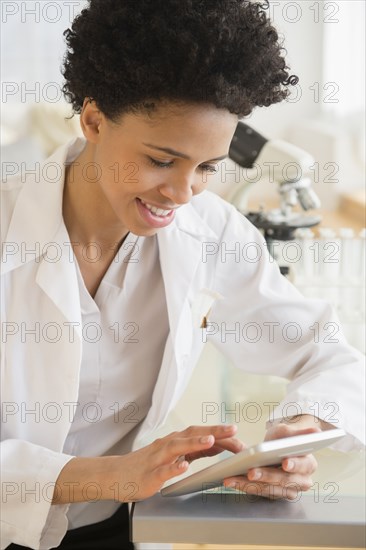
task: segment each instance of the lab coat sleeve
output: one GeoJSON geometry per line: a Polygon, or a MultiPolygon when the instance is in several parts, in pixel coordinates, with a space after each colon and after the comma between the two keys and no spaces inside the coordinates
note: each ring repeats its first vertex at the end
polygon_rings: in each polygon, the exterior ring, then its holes
{"type": "Polygon", "coordinates": [[[220,242],[216,260],[215,290],[222,294],[223,299],[217,301],[212,309],[207,330],[208,339],[237,367],[251,373],[275,375],[289,380],[286,397],[275,409],[269,420],[274,421],[299,414],[311,414],[345,430],[348,435],[333,447],[345,451],[362,447],[365,438],[364,417],[365,404],[364,391],[365,368],[363,355],[347,343],[341,331],[340,323],[331,306],[326,301],[304,298],[296,288],[281,274],[277,265],[270,256],[263,236],[248,220],[233,209],[228,219],[220,242]]]}
{"type": "Polygon", "coordinates": [[[1,550],[13,543],[35,549],[47,549],[57,547],[65,535],[68,523],[66,516],[69,505],[51,505],[55,483],[61,470],[73,457],[69,455],[58,453],[23,440],[10,439],[2,441],[0,449],[1,457],[2,497],[1,506],[1,550]]]}

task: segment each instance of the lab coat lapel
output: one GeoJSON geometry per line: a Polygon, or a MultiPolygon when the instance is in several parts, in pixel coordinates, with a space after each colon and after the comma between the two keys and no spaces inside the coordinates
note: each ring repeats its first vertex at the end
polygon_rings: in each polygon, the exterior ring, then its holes
{"type": "Polygon", "coordinates": [[[80,302],[77,277],[74,260],[73,262],[69,256],[71,251],[65,245],[63,240],[59,238],[60,232],[53,239],[53,244],[59,252],[59,257],[57,262],[50,262],[43,258],[38,269],[36,277],[36,281],[39,286],[53,302],[68,323],[73,323],[73,331],[78,336],[81,344],[82,332],[82,323],[80,302]]]}
{"type": "Polygon", "coordinates": [[[192,314],[188,299],[188,293],[199,264],[202,259],[202,245],[206,237],[217,239],[216,235],[195,210],[191,204],[187,204],[178,211],[174,223],[158,233],[158,239],[160,263],[164,283],[170,328],[176,360],[178,364],[184,356],[190,353],[192,342],[192,314]]]}
{"type": "Polygon", "coordinates": [[[71,151],[76,157],[78,152],[82,150],[85,144],[84,140],[78,138],[66,146],[60,147],[55,153],[35,170],[34,174],[29,174],[19,194],[3,246],[2,261],[2,274],[6,273],[37,258],[38,262],[60,225],[62,217],[62,201],[67,153],[71,151]]]}
{"type": "Polygon", "coordinates": [[[175,356],[178,363],[185,354],[189,353],[191,346],[191,328],[192,324],[190,316],[190,310],[187,300],[187,294],[201,254],[201,242],[178,229],[176,227],[171,231],[158,236],[159,245],[160,264],[164,283],[171,335],[174,347],[175,356]]]}

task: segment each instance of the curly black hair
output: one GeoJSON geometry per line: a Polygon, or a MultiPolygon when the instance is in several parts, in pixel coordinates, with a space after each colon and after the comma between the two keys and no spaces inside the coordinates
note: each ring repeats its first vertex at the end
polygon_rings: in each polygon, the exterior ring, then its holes
{"type": "Polygon", "coordinates": [[[63,87],[64,96],[72,105],[75,113],[80,113],[85,98],[93,98],[102,112],[113,121],[123,113],[145,109],[153,112],[156,102],[169,101],[180,103],[209,103],[242,117],[249,115],[255,106],[269,106],[285,99],[289,94],[289,85],[297,85],[298,77],[289,75],[278,34],[267,16],[268,0],[257,2],[250,0],[88,0],[89,4],[75,19],[71,28],[64,32],[68,48],[65,56],[62,72],[66,82],[63,87]]]}

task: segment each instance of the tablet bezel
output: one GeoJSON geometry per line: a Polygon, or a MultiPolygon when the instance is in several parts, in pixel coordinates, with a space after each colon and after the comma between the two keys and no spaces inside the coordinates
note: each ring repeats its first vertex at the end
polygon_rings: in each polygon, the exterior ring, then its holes
{"type": "Polygon", "coordinates": [[[292,456],[302,456],[316,451],[334,443],[347,434],[342,430],[338,428],[324,431],[301,435],[297,435],[263,442],[238,453],[171,484],[162,488],[161,496],[177,496],[202,491],[220,486],[225,478],[243,475],[251,468],[258,467],[280,465],[284,458],[292,456]]]}

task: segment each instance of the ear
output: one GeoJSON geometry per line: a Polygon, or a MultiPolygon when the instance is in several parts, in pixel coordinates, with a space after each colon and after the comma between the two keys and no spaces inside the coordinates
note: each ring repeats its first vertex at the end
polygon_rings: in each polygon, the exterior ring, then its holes
{"type": "Polygon", "coordinates": [[[95,101],[90,98],[85,98],[80,116],[80,125],[84,135],[87,140],[92,143],[98,143],[100,135],[100,127],[104,118],[103,114],[98,107],[95,101]]]}

